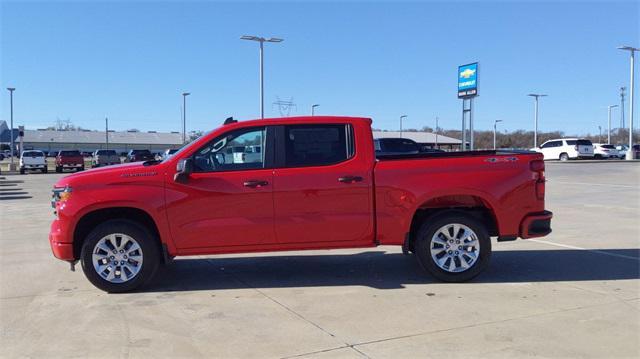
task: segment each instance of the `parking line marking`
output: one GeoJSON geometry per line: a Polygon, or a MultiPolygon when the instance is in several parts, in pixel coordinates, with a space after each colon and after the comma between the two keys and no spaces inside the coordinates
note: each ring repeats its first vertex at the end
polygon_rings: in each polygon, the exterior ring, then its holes
{"type": "Polygon", "coordinates": [[[564,184],[575,185],[584,185],[588,186],[590,185],[601,186],[616,187],[633,188],[637,188],[637,186],[631,185],[612,184],[596,183],[591,183],[573,182],[555,181],[551,180],[547,182],[554,183],[564,184]]]}
{"type": "Polygon", "coordinates": [[[570,249],[583,250],[595,253],[616,257],[634,260],[636,261],[640,261],[640,258],[636,257],[628,256],[619,254],[611,253],[605,251],[585,248],[557,243],[549,241],[532,239],[528,239],[525,241],[531,241],[539,243],[552,245],[556,246],[570,249]]]}

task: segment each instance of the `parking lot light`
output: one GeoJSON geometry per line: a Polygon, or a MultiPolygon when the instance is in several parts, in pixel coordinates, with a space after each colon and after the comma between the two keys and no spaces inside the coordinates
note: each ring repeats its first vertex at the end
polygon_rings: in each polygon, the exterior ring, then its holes
{"type": "Polygon", "coordinates": [[[502,122],[502,120],[495,120],[494,123],[493,140],[493,149],[496,150],[496,137],[497,127],[497,123],[502,122]]]}
{"type": "Polygon", "coordinates": [[[314,116],[315,114],[315,108],[321,106],[318,104],[313,104],[311,107],[311,116],[314,116]]]}
{"type": "Polygon", "coordinates": [[[15,142],[14,138],[13,117],[13,93],[15,90],[15,88],[9,87],[7,89],[10,93],[10,142],[11,146],[10,151],[10,171],[15,170],[14,165],[14,158],[15,142]]]}
{"type": "Polygon", "coordinates": [[[264,117],[264,80],[263,51],[263,46],[264,42],[277,43],[282,42],[284,39],[271,37],[272,38],[267,38],[249,35],[245,35],[239,38],[243,40],[254,41],[259,42],[260,46],[259,48],[260,50],[259,56],[260,60],[260,93],[260,114],[262,120],[264,117]]]}
{"type": "Polygon", "coordinates": [[[183,100],[183,124],[182,139],[182,143],[185,144],[186,142],[186,96],[190,95],[190,93],[188,92],[184,92],[183,94],[182,92],[183,100]]]}
{"type": "Polygon", "coordinates": [[[633,115],[634,93],[634,55],[635,51],[640,51],[640,49],[629,46],[619,46],[618,49],[628,51],[630,52],[630,87],[629,96],[629,149],[626,154],[626,160],[634,160],[633,141],[633,115]]]}
{"type": "Polygon", "coordinates": [[[617,105],[609,105],[608,108],[608,131],[607,144],[611,144],[611,109],[619,106],[617,105]]]}
{"type": "Polygon", "coordinates": [[[549,95],[543,94],[529,94],[527,95],[535,98],[534,117],[534,148],[537,148],[537,142],[538,122],[538,101],[539,97],[545,97],[549,95]]]}
{"type": "Polygon", "coordinates": [[[401,116],[400,117],[400,129],[399,133],[400,133],[399,137],[402,138],[402,134],[403,128],[402,123],[404,118],[407,118],[407,115],[403,115],[401,116]]]}

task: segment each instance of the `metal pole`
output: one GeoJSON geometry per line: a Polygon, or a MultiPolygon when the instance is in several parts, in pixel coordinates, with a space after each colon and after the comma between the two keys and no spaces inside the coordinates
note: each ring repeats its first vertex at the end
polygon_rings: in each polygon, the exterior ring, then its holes
{"type": "Polygon", "coordinates": [[[462,134],[462,139],[461,150],[464,151],[466,150],[466,109],[465,104],[467,100],[463,98],[462,107],[462,134]]]}
{"type": "Polygon", "coordinates": [[[264,78],[263,57],[263,46],[264,40],[260,40],[262,41],[259,41],[260,45],[260,97],[260,109],[261,119],[264,119],[264,78]]]}
{"type": "Polygon", "coordinates": [[[634,98],[634,55],[635,49],[631,49],[630,63],[630,80],[629,103],[629,148],[626,155],[626,160],[634,160],[633,141],[633,120],[634,112],[633,114],[634,98]]]}
{"type": "Polygon", "coordinates": [[[498,121],[494,122],[493,140],[493,149],[496,150],[496,134],[497,126],[497,122],[498,121]]]}
{"type": "Polygon", "coordinates": [[[106,148],[104,149],[108,149],[109,144],[108,137],[108,131],[109,133],[108,126],[108,117],[105,117],[105,136],[106,148]]]}
{"type": "Polygon", "coordinates": [[[311,116],[314,116],[315,114],[315,108],[319,106],[319,104],[313,104],[311,107],[311,116]]]}
{"type": "Polygon", "coordinates": [[[473,97],[468,101],[470,101],[469,106],[469,129],[470,135],[469,133],[470,143],[470,150],[473,151],[475,147],[474,146],[474,137],[473,116],[473,103],[474,98],[473,97]]]}
{"type": "Polygon", "coordinates": [[[435,147],[438,148],[438,117],[436,117],[435,122],[436,122],[435,135],[435,147]]]}
{"type": "Polygon", "coordinates": [[[182,140],[183,145],[186,141],[186,96],[187,95],[183,94],[183,120],[182,139],[182,140]]]}
{"type": "Polygon", "coordinates": [[[537,148],[537,142],[538,122],[538,96],[535,96],[534,115],[534,148],[537,148]]]}
{"type": "Polygon", "coordinates": [[[408,115],[404,115],[400,116],[400,136],[398,137],[402,138],[402,134],[403,130],[402,122],[403,118],[406,118],[407,116],[408,115]]]}
{"type": "Polygon", "coordinates": [[[601,127],[599,124],[598,129],[599,127],[599,133],[598,142],[601,143],[601,127]]]}
{"type": "Polygon", "coordinates": [[[11,162],[10,163],[10,170],[13,170],[14,164],[14,157],[15,143],[14,139],[13,118],[13,92],[16,88],[7,88],[8,91],[9,89],[10,95],[10,130],[11,128],[10,135],[11,148],[10,151],[10,158],[11,162]]]}
{"type": "Polygon", "coordinates": [[[608,108],[608,131],[607,140],[607,144],[611,144],[611,112],[612,108],[618,107],[618,105],[609,105],[608,108]]]}

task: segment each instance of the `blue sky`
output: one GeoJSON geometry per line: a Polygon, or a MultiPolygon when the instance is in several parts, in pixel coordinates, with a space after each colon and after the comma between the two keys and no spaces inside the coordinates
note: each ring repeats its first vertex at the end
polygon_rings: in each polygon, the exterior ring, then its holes
{"type": "MultiPolygon", "coordinates": [[[[112,128],[169,131],[181,131],[181,91],[191,91],[187,106],[188,129],[207,130],[219,125],[229,115],[241,120],[259,117],[258,43],[238,40],[242,34],[282,37],[285,42],[265,45],[265,116],[279,117],[279,109],[271,104],[278,98],[293,99],[297,106],[290,114],[308,115],[311,104],[319,103],[318,114],[372,116],[376,128],[397,129],[399,116],[406,113],[405,128],[432,126],[437,115],[443,128],[460,128],[461,101],[456,98],[457,65],[480,61],[479,96],[475,103],[475,129],[491,129],[495,119],[503,119],[502,129],[533,129],[533,100],[525,95],[533,91],[550,94],[541,101],[540,130],[560,130],[576,134],[597,133],[599,125],[606,127],[606,105],[619,103],[618,87],[629,83],[629,54],[615,49],[620,44],[639,46],[639,1],[565,2],[293,2],[228,3],[212,2],[1,2],[1,86],[15,86],[15,122],[31,128],[50,126],[58,117],[86,128],[101,129],[107,115],[112,128]]],[[[0,119],[9,120],[9,93],[3,89],[0,119]]],[[[614,128],[619,124],[619,109],[614,110],[614,128]]]]}

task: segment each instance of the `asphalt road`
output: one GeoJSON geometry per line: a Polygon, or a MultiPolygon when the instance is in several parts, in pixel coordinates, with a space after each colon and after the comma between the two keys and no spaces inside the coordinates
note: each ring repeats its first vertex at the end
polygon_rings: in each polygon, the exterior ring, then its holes
{"type": "Polygon", "coordinates": [[[0,357],[260,357],[356,358],[475,357],[640,357],[640,163],[609,162],[605,163],[547,163],[547,207],[554,212],[553,233],[545,239],[495,243],[491,267],[474,281],[462,284],[443,284],[422,273],[413,257],[402,255],[398,247],[380,247],[375,249],[296,252],[182,258],[160,272],[156,280],[141,293],[110,295],[93,288],[80,271],[70,272],[67,264],[53,258],[46,238],[53,215],[49,203],[51,186],[61,175],[53,173],[5,176],[0,182],[0,357]]]}

